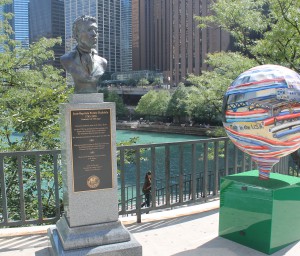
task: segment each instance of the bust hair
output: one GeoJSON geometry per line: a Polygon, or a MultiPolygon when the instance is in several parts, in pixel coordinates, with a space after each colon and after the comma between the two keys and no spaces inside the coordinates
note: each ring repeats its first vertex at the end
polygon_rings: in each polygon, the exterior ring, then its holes
{"type": "Polygon", "coordinates": [[[75,22],[74,20],[72,28],[73,38],[75,38],[77,41],[78,35],[79,28],[83,25],[82,24],[88,21],[94,22],[96,23],[97,21],[95,17],[90,16],[86,15],[83,15],[75,19],[75,22]]]}

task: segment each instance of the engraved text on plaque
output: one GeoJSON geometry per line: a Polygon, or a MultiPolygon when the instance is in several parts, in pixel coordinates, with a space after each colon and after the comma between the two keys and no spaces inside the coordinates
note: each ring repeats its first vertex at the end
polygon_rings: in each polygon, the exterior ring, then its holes
{"type": "Polygon", "coordinates": [[[77,110],[71,111],[71,127],[72,131],[71,135],[72,144],[74,192],[111,188],[113,187],[112,180],[113,180],[112,175],[111,136],[111,109],[96,109],[88,110],[84,109],[82,110],[77,110]]]}

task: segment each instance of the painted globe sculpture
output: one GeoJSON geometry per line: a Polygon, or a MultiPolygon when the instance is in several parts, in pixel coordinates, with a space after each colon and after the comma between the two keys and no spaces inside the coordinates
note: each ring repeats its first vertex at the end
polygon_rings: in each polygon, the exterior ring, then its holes
{"type": "Polygon", "coordinates": [[[260,179],[269,179],[270,172],[274,164],[278,163],[280,158],[289,154],[296,150],[300,147],[300,75],[290,69],[276,65],[262,65],[250,69],[239,75],[232,83],[228,89],[224,97],[223,108],[223,124],[228,135],[235,145],[243,151],[251,155],[253,160],[257,163],[260,179]]]}

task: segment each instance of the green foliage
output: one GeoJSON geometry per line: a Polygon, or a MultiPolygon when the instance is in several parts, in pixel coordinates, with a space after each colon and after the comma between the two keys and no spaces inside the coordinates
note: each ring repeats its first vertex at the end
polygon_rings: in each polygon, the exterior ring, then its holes
{"type": "Polygon", "coordinates": [[[142,78],[138,81],[137,86],[145,86],[149,85],[149,81],[145,78],[142,78]]]}
{"type": "Polygon", "coordinates": [[[300,2],[292,0],[268,0],[269,7],[268,20],[268,29],[264,31],[263,38],[259,39],[251,50],[253,55],[262,63],[270,63],[279,64],[291,68],[300,73],[300,27],[299,16],[300,2]]]}
{"type": "MultiPolygon", "coordinates": [[[[135,163],[136,161],[135,157],[136,151],[137,150],[131,149],[127,149],[125,150],[124,159],[124,163],[126,164],[135,163]]],[[[122,141],[118,143],[117,142],[117,146],[129,146],[133,145],[137,143],[139,139],[139,137],[133,137],[126,141],[122,141]]],[[[141,161],[145,161],[148,159],[144,157],[143,158],[143,154],[147,149],[140,148],[140,155],[141,155],[140,159],[141,161]]],[[[120,160],[121,162],[119,150],[117,153],[117,165],[120,166],[120,160]]],[[[119,173],[122,171],[118,170],[118,174],[119,173]]]]}
{"type": "Polygon", "coordinates": [[[3,25],[4,32],[1,36],[1,43],[4,51],[0,53],[1,64],[0,69],[0,110],[2,114],[0,118],[1,125],[0,136],[0,149],[9,151],[58,148],[58,140],[59,134],[58,123],[59,103],[67,101],[68,90],[65,85],[65,80],[61,75],[61,71],[45,63],[54,56],[52,49],[53,45],[61,43],[61,39],[49,39],[43,38],[39,41],[33,44],[28,48],[22,48],[17,41],[9,39],[9,36],[12,32],[7,20],[5,20],[3,25]],[[13,132],[23,134],[22,138],[18,141],[13,141],[12,136],[13,132]]]}
{"type": "Polygon", "coordinates": [[[211,25],[218,26],[227,31],[232,35],[234,39],[239,51],[256,60],[260,64],[270,63],[283,65],[293,69],[299,73],[300,67],[300,55],[300,29],[299,14],[300,2],[292,0],[219,0],[213,2],[210,6],[212,15],[205,17],[196,17],[200,22],[200,28],[211,25]]]}
{"type": "Polygon", "coordinates": [[[137,81],[134,79],[130,79],[126,81],[126,84],[129,86],[136,86],[137,85],[137,81]]]}
{"type": "Polygon", "coordinates": [[[151,85],[154,86],[159,85],[163,84],[162,83],[161,79],[157,77],[158,78],[155,78],[151,85]]]}
{"type": "Polygon", "coordinates": [[[188,78],[188,81],[197,86],[199,90],[199,98],[198,107],[201,108],[198,113],[204,112],[211,111],[211,114],[220,115],[222,111],[223,96],[231,83],[239,74],[252,67],[258,65],[255,61],[243,56],[239,53],[226,52],[219,52],[221,53],[209,54],[206,61],[212,69],[212,71],[204,71],[201,76],[190,75],[188,78]],[[206,104],[200,105],[201,101],[206,104]]]}
{"type": "Polygon", "coordinates": [[[202,92],[199,87],[193,86],[189,87],[188,88],[188,92],[187,96],[185,100],[187,106],[186,110],[186,114],[196,122],[213,124],[218,122],[218,113],[213,105],[212,105],[208,103],[206,98],[205,97],[206,94],[202,93],[202,92]]]}
{"type": "Polygon", "coordinates": [[[189,89],[183,85],[181,84],[179,84],[176,90],[172,95],[168,106],[167,113],[169,115],[171,115],[179,119],[179,123],[182,116],[183,118],[189,114],[188,104],[187,99],[188,99],[189,89]]]}
{"type": "Polygon", "coordinates": [[[108,91],[108,89],[103,89],[99,91],[99,92],[103,93],[104,99],[104,101],[109,102],[114,102],[116,105],[116,115],[119,116],[126,115],[128,112],[128,110],[123,102],[122,98],[116,93],[118,92],[112,91],[108,91]]]}
{"type": "Polygon", "coordinates": [[[226,132],[224,128],[220,126],[220,127],[215,128],[211,130],[208,130],[206,133],[207,136],[210,137],[227,137],[227,136],[226,132]]]}
{"type": "MultiPolygon", "coordinates": [[[[25,220],[38,219],[38,210],[40,204],[38,198],[38,179],[40,182],[40,194],[42,201],[41,203],[43,208],[42,217],[43,219],[57,216],[57,211],[55,203],[55,185],[53,169],[53,156],[49,155],[45,155],[40,158],[40,170],[37,174],[35,165],[36,159],[32,156],[27,156],[23,158],[21,162],[23,171],[22,173],[23,191],[20,190],[18,176],[19,176],[18,169],[18,161],[16,157],[5,158],[4,161],[5,166],[4,170],[4,174],[6,178],[6,192],[8,215],[8,219],[17,221],[21,219],[21,213],[20,202],[23,198],[25,206],[25,220]],[[21,193],[23,193],[23,197],[21,197],[21,193]]],[[[58,178],[58,187],[62,186],[61,174],[58,178]]],[[[0,221],[3,221],[3,217],[1,214],[0,221]]]]}
{"type": "Polygon", "coordinates": [[[180,83],[176,90],[171,97],[168,106],[167,110],[167,114],[175,117],[175,122],[185,122],[187,118],[195,120],[193,121],[206,122],[211,123],[216,121],[218,117],[217,113],[213,107],[207,102],[206,94],[203,94],[199,87],[193,86],[186,87],[180,83]],[[181,120],[183,116],[186,119],[181,120]]]}
{"type": "Polygon", "coordinates": [[[135,110],[138,113],[143,115],[160,116],[164,116],[166,113],[169,102],[171,97],[169,91],[165,90],[156,91],[152,90],[151,90],[141,98],[135,110]]]}
{"type": "Polygon", "coordinates": [[[237,46],[241,48],[245,52],[249,52],[249,46],[254,43],[252,39],[257,33],[260,33],[267,29],[268,22],[266,20],[268,16],[264,15],[265,0],[219,0],[213,2],[210,6],[212,15],[205,17],[196,17],[201,23],[200,27],[202,28],[206,25],[214,25],[219,26],[223,29],[229,31],[236,40],[237,46]]]}
{"type": "MultiPolygon", "coordinates": [[[[11,39],[13,32],[9,24],[9,20],[13,14],[4,14],[4,20],[0,24],[0,30],[3,31],[0,35],[0,43],[2,50],[0,53],[0,110],[1,114],[0,119],[0,151],[26,151],[33,150],[54,149],[59,148],[59,104],[66,101],[70,90],[67,89],[65,80],[61,75],[61,71],[48,64],[50,60],[54,58],[52,48],[57,44],[61,43],[61,38],[51,39],[43,38],[39,41],[29,46],[29,48],[23,48],[19,42],[11,39]],[[13,139],[14,132],[21,135],[18,140],[13,139]]],[[[37,160],[33,157],[25,157],[20,161],[15,157],[4,159],[4,173],[6,185],[7,203],[9,210],[9,219],[16,220],[20,220],[20,199],[24,200],[25,204],[25,211],[26,219],[38,218],[37,180],[41,182],[41,192],[43,212],[43,218],[53,216],[56,210],[55,205],[54,185],[53,162],[53,156],[49,156],[42,157],[40,164],[40,176],[38,176],[35,166],[37,160]],[[23,191],[20,191],[19,184],[19,178],[23,178],[23,191]],[[19,164],[22,164],[22,173],[18,172],[19,164]],[[21,196],[24,191],[24,197],[21,196]]],[[[0,5],[11,2],[0,0],[0,5]]],[[[59,186],[61,186],[61,180],[59,180],[59,186]]]]}

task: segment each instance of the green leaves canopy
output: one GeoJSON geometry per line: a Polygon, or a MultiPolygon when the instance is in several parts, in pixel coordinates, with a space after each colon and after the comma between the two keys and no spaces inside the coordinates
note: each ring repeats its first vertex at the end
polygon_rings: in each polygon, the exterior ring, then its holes
{"type": "Polygon", "coordinates": [[[171,96],[170,95],[169,91],[165,90],[155,91],[156,90],[151,90],[141,98],[135,110],[137,113],[145,115],[160,116],[164,116],[166,113],[169,101],[171,96]]]}
{"type": "MultiPolygon", "coordinates": [[[[59,139],[59,132],[58,123],[59,103],[66,102],[69,91],[66,87],[65,79],[61,75],[62,70],[58,70],[49,64],[49,60],[53,59],[54,55],[52,49],[55,44],[61,43],[61,39],[49,39],[43,38],[39,41],[33,44],[28,48],[23,48],[18,41],[10,39],[10,36],[13,32],[6,19],[0,24],[0,28],[5,32],[0,36],[0,43],[3,50],[0,54],[0,110],[1,114],[0,119],[0,149],[12,151],[20,150],[47,149],[58,148],[59,139]],[[13,140],[12,136],[14,132],[24,135],[18,141],[13,140]]],[[[11,15],[4,15],[7,18],[11,18],[11,15]]]]}
{"type": "Polygon", "coordinates": [[[212,69],[212,71],[204,71],[201,76],[190,75],[188,79],[189,81],[198,87],[200,94],[198,97],[201,97],[204,104],[209,105],[212,111],[216,111],[216,114],[221,113],[222,109],[223,96],[231,83],[239,74],[252,67],[258,65],[255,61],[248,58],[239,53],[226,52],[219,52],[221,53],[209,54],[206,61],[212,69]]]}
{"type": "Polygon", "coordinates": [[[277,64],[285,66],[300,72],[300,23],[299,19],[300,9],[300,1],[286,0],[217,0],[212,2],[210,6],[211,12],[210,16],[196,18],[200,23],[200,30],[211,25],[220,27],[224,30],[228,31],[234,39],[236,45],[237,53],[232,52],[209,54],[206,61],[210,67],[209,71],[205,71],[199,76],[191,75],[188,80],[199,87],[202,96],[206,98],[207,102],[219,112],[221,111],[222,103],[222,98],[228,87],[235,78],[241,73],[254,66],[262,64],[277,64]]]}
{"type": "Polygon", "coordinates": [[[210,7],[212,15],[205,17],[197,17],[201,24],[200,28],[211,25],[218,26],[227,31],[234,37],[236,45],[239,51],[247,56],[255,59],[260,64],[272,63],[273,64],[279,64],[291,68],[298,72],[300,71],[300,43],[300,23],[299,19],[300,9],[300,1],[290,0],[219,0],[212,2],[210,7]]]}

